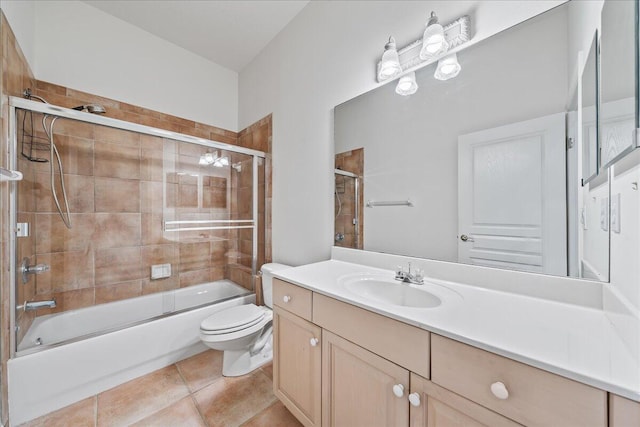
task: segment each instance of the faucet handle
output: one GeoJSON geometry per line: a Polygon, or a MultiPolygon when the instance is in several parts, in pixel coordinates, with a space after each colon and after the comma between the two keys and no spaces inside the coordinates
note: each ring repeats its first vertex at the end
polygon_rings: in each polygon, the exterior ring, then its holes
{"type": "Polygon", "coordinates": [[[396,267],[395,276],[398,279],[402,279],[405,277],[405,273],[403,268],[400,264],[396,267]]]}
{"type": "Polygon", "coordinates": [[[422,284],[424,281],[424,270],[416,267],[414,275],[414,279],[417,284],[422,284]]]}

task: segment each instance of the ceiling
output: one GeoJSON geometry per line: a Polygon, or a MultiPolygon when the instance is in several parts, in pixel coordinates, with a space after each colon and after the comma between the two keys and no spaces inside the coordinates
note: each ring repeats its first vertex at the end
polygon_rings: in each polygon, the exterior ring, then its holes
{"type": "Polygon", "coordinates": [[[159,1],[137,0],[83,0],[88,4],[187,50],[229,69],[239,72],[255,58],[258,54],[307,4],[309,0],[224,0],[171,0],[159,1]]]}

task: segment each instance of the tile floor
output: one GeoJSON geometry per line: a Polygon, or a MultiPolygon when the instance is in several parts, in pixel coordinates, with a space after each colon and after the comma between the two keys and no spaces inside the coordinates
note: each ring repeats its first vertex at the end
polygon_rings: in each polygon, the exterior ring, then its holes
{"type": "Polygon", "coordinates": [[[132,426],[165,427],[192,427],[237,426],[250,427],[269,426],[296,427],[301,425],[272,393],[272,370],[270,364],[242,377],[228,378],[222,376],[222,352],[209,350],[192,357],[128,382],[22,425],[21,427],[132,426]]]}

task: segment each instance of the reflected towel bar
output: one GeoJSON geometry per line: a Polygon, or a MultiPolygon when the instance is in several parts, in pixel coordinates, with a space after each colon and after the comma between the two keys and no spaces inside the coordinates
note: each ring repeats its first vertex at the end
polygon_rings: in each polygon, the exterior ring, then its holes
{"type": "Polygon", "coordinates": [[[373,208],[371,207],[382,206],[405,206],[412,207],[414,206],[413,202],[409,199],[408,200],[402,201],[375,201],[369,200],[366,205],[368,207],[373,208]]]}

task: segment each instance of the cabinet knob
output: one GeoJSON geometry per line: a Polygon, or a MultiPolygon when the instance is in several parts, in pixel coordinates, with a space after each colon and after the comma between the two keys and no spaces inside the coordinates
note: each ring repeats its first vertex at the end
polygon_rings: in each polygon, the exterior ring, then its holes
{"type": "Polygon", "coordinates": [[[497,398],[502,400],[506,400],[509,396],[509,393],[505,385],[501,382],[494,382],[496,383],[492,383],[490,388],[493,395],[497,398]]]}
{"type": "Polygon", "coordinates": [[[402,398],[404,394],[404,386],[401,384],[395,384],[392,389],[395,396],[399,398],[402,398]]]}
{"type": "Polygon", "coordinates": [[[283,302],[288,303],[290,300],[291,302],[291,296],[287,295],[284,295],[283,298],[283,302]]]}
{"type": "Polygon", "coordinates": [[[410,404],[415,407],[419,407],[421,402],[420,401],[420,394],[416,392],[409,394],[408,397],[410,404]]]}
{"type": "Polygon", "coordinates": [[[319,341],[316,337],[310,339],[310,345],[314,347],[318,345],[319,341]]]}

